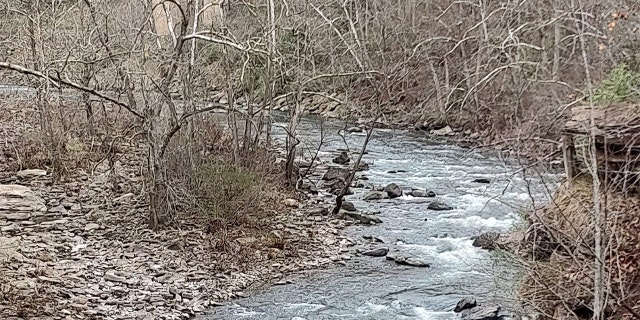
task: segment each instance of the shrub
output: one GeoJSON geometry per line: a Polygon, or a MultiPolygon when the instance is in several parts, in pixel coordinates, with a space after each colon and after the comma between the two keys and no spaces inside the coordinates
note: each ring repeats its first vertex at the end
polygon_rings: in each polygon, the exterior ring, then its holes
{"type": "Polygon", "coordinates": [[[201,205],[201,209],[213,230],[240,223],[245,222],[247,217],[258,208],[257,204],[259,199],[261,180],[258,175],[246,168],[225,160],[217,159],[205,165],[198,171],[197,179],[198,177],[200,187],[197,191],[201,205]]]}
{"type": "Polygon", "coordinates": [[[630,69],[626,63],[620,64],[612,70],[607,78],[603,80],[600,86],[595,93],[593,99],[596,104],[604,104],[639,100],[640,96],[640,73],[630,69]]]}

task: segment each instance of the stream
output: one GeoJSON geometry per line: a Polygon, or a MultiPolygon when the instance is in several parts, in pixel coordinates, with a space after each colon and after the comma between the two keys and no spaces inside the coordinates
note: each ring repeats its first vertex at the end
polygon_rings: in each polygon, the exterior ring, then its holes
{"type": "MultiPolygon", "coordinates": [[[[370,164],[370,169],[357,175],[367,175],[369,183],[379,186],[395,183],[405,188],[420,188],[435,191],[436,199],[453,207],[451,211],[431,211],[426,208],[434,198],[414,198],[410,196],[374,201],[360,200],[370,190],[354,189],[355,194],[345,197],[363,212],[379,211],[383,223],[369,226],[357,225],[347,228],[344,234],[357,242],[367,243],[362,236],[371,235],[391,240],[390,252],[400,252],[412,255],[430,264],[430,269],[398,265],[385,259],[357,255],[353,246],[348,254],[351,258],[346,264],[298,278],[292,284],[269,287],[253,293],[250,297],[232,301],[227,305],[213,309],[210,314],[199,319],[285,319],[289,320],[350,319],[459,319],[452,309],[461,298],[474,295],[480,303],[490,301],[505,305],[512,300],[514,271],[487,251],[472,246],[472,237],[488,231],[506,232],[520,221],[520,214],[533,206],[546,203],[560,176],[548,173],[524,175],[518,162],[436,141],[419,132],[376,129],[362,160],[370,164]],[[478,177],[492,180],[489,184],[473,182],[478,177]]],[[[310,158],[322,139],[319,157],[326,165],[347,145],[354,163],[366,133],[347,133],[344,140],[337,133],[342,126],[338,123],[323,123],[322,135],[318,121],[307,118],[301,124],[299,130],[300,145],[310,149],[305,156],[310,158]]],[[[286,120],[281,118],[275,123],[274,136],[284,142],[286,120]]],[[[326,202],[333,203],[334,197],[326,195],[326,202]]],[[[312,181],[320,181],[316,175],[312,181]]]]}

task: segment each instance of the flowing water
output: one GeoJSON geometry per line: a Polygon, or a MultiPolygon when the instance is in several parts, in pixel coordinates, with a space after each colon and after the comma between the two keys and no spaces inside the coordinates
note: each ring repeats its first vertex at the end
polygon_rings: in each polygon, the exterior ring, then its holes
{"type": "MultiPolygon", "coordinates": [[[[314,319],[457,319],[451,310],[460,299],[466,296],[476,296],[481,301],[497,301],[503,303],[508,299],[511,270],[502,266],[488,252],[472,246],[472,237],[487,231],[506,232],[517,223],[523,210],[547,201],[550,189],[560,177],[552,174],[522,174],[523,167],[500,158],[431,140],[422,133],[402,131],[376,130],[363,160],[371,164],[370,170],[363,172],[374,185],[385,185],[393,182],[404,187],[412,187],[432,190],[438,195],[436,199],[454,207],[451,211],[427,211],[428,203],[434,199],[405,196],[397,199],[368,202],[360,200],[367,190],[354,188],[355,194],[347,197],[361,211],[380,211],[379,216],[384,223],[372,226],[352,226],[345,231],[346,235],[361,242],[364,234],[392,239],[391,250],[411,254],[430,264],[430,269],[399,266],[382,258],[359,256],[351,253],[352,258],[343,266],[321,271],[296,280],[293,284],[271,287],[254,293],[251,297],[232,301],[228,305],[214,309],[205,319],[314,319]],[[490,184],[473,183],[475,178],[487,178],[492,180],[490,184]]],[[[354,157],[364,141],[364,133],[346,134],[344,140],[336,134],[340,127],[336,124],[324,124],[322,132],[317,121],[305,118],[300,128],[301,144],[313,150],[323,141],[319,156],[324,161],[328,161],[348,145],[354,157]]],[[[285,130],[275,129],[276,139],[284,139],[285,130]]],[[[326,201],[332,202],[333,198],[327,196],[326,201]]]]}

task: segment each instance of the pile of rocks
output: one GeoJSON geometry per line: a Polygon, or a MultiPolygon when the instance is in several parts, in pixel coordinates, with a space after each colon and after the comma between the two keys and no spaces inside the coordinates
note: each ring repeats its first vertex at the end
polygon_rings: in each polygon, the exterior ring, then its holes
{"type": "Polygon", "coordinates": [[[93,176],[79,171],[65,182],[56,183],[42,170],[23,171],[4,178],[0,191],[0,318],[5,319],[18,315],[29,318],[68,319],[186,319],[228,299],[244,295],[243,290],[256,281],[278,282],[297,271],[331,265],[337,258],[342,238],[337,231],[346,225],[345,221],[307,213],[311,202],[302,202],[290,212],[277,213],[269,219],[273,227],[270,236],[286,245],[281,248],[263,246],[262,239],[228,239],[204,231],[200,224],[183,221],[180,229],[171,229],[154,232],[146,228],[147,207],[146,198],[139,195],[140,177],[136,166],[126,161],[138,161],[125,157],[112,168],[97,166],[93,176]],[[223,240],[233,244],[228,252],[216,249],[223,240]],[[229,261],[245,261],[236,264],[229,261]]]}

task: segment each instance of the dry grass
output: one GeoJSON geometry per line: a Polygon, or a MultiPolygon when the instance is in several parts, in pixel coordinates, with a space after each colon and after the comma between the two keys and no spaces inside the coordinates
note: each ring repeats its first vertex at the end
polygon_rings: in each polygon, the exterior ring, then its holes
{"type": "MultiPolygon", "coordinates": [[[[531,227],[528,231],[525,243],[527,258],[526,264],[528,268],[520,290],[522,301],[545,315],[545,319],[589,319],[592,314],[591,310],[595,254],[593,252],[594,241],[593,232],[593,187],[589,178],[583,177],[576,179],[571,185],[563,184],[556,193],[552,204],[530,216],[531,227]]],[[[606,273],[609,288],[605,289],[608,294],[608,302],[606,312],[613,319],[626,319],[636,315],[640,307],[640,271],[637,262],[640,257],[640,198],[633,194],[625,194],[615,191],[603,191],[602,195],[606,202],[603,206],[607,221],[606,236],[606,273]]]]}

